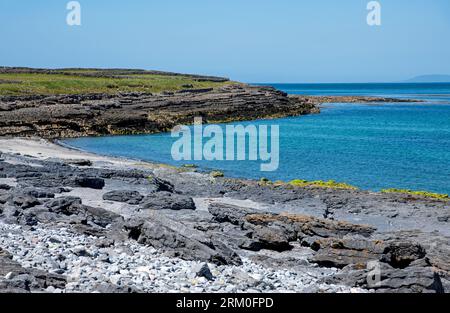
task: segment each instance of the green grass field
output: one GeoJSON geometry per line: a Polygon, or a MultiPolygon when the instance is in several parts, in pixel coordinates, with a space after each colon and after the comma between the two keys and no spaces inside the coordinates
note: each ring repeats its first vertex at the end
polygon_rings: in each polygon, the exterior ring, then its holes
{"type": "Polygon", "coordinates": [[[164,91],[176,91],[191,88],[195,89],[202,88],[215,88],[231,83],[228,81],[205,81],[199,78],[186,75],[175,75],[139,72],[128,70],[115,71],[105,70],[74,69],[72,70],[59,70],[52,73],[48,73],[8,72],[0,72],[0,96],[37,95],[73,94],[92,93],[109,93],[113,94],[123,92],[145,92],[156,93],[164,91]]]}

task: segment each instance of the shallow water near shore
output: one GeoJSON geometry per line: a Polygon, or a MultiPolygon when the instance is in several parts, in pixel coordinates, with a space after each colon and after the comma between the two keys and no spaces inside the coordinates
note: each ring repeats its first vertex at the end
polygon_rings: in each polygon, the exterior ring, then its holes
{"type": "MultiPolygon", "coordinates": [[[[325,106],[320,114],[273,120],[263,120],[239,123],[245,125],[280,125],[280,164],[278,170],[271,172],[260,172],[260,161],[174,161],[171,156],[171,146],[176,139],[167,134],[120,136],[68,139],[62,142],[73,147],[100,154],[138,159],[175,165],[194,164],[205,170],[217,169],[223,171],[226,176],[257,179],[264,177],[273,180],[288,181],[294,179],[319,180],[334,180],[351,184],[363,189],[378,190],[385,188],[396,188],[431,191],[450,194],[450,84],[440,84],[433,90],[440,93],[431,95],[429,83],[422,88],[416,87],[415,92],[409,88],[407,92],[399,93],[399,97],[418,95],[425,103],[395,103],[371,105],[363,104],[330,104],[325,106]]],[[[384,90],[369,91],[373,87],[365,86],[364,91],[344,90],[338,87],[340,95],[350,95],[358,93],[366,95],[395,96],[391,87],[384,90]]],[[[278,85],[276,87],[292,93],[303,93],[304,87],[278,85]]],[[[322,93],[333,94],[327,86],[322,93]]]]}

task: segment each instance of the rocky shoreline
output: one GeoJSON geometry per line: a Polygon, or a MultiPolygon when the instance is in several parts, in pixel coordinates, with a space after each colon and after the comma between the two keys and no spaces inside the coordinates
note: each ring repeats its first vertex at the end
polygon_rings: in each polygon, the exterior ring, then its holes
{"type": "Polygon", "coordinates": [[[220,88],[198,89],[188,89],[175,92],[166,92],[158,94],[141,93],[64,95],[44,96],[6,96],[0,97],[0,135],[21,136],[36,136],[49,139],[86,136],[109,135],[143,133],[154,133],[169,130],[178,124],[192,124],[194,117],[202,117],[205,122],[211,123],[294,116],[318,112],[317,103],[297,100],[289,97],[284,93],[270,87],[254,87],[242,84],[232,84],[220,88]]]}
{"type": "Polygon", "coordinates": [[[411,195],[381,194],[363,191],[289,186],[211,176],[191,169],[179,169],[134,161],[104,157],[60,147],[41,139],[12,139],[0,139],[0,260],[0,290],[4,292],[312,292],[446,292],[450,291],[449,203],[411,195]]]}
{"type": "MultiPolygon", "coordinates": [[[[450,292],[449,202],[404,194],[384,194],[355,190],[292,186],[217,177],[188,168],[181,169],[130,160],[105,157],[66,148],[47,141],[60,138],[114,134],[153,133],[167,130],[178,124],[191,124],[197,115],[209,123],[293,116],[320,112],[320,103],[337,102],[357,102],[364,103],[414,101],[382,98],[290,96],[271,87],[254,87],[242,84],[231,84],[213,89],[192,89],[154,94],[147,93],[11,96],[0,96],[0,164],[0,292],[450,292]]],[[[199,79],[218,80],[213,77],[195,77],[199,79]]]]}
{"type": "Polygon", "coordinates": [[[367,103],[394,102],[418,102],[418,100],[366,97],[329,97],[288,95],[271,87],[253,86],[236,83],[217,88],[195,89],[187,89],[174,92],[165,92],[157,94],[145,93],[95,94],[0,96],[0,136],[39,137],[49,139],[89,136],[154,133],[168,131],[176,125],[192,124],[195,117],[202,117],[205,123],[214,123],[296,116],[320,112],[320,104],[336,102],[367,103]]]}
{"type": "Polygon", "coordinates": [[[289,95],[290,98],[295,99],[301,102],[318,103],[322,104],[327,103],[367,103],[371,104],[384,103],[419,103],[424,101],[416,99],[396,98],[377,97],[359,96],[320,96],[298,95],[289,95]]]}

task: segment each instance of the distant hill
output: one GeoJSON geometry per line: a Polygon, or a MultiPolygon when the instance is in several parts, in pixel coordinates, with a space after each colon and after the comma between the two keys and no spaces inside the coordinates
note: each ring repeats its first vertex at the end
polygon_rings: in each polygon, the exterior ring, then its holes
{"type": "Polygon", "coordinates": [[[405,81],[405,82],[414,83],[422,83],[441,82],[450,82],[450,75],[421,75],[405,81]]]}

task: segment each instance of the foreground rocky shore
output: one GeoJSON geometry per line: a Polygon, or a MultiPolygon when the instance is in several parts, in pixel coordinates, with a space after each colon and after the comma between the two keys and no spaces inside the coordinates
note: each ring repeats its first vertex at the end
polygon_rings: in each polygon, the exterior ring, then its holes
{"type": "MultiPolygon", "coordinates": [[[[122,159],[108,158],[65,148],[35,137],[50,139],[97,135],[165,132],[177,124],[191,124],[195,116],[202,116],[205,122],[221,122],[292,116],[319,112],[321,102],[399,102],[395,99],[356,97],[326,97],[290,96],[271,87],[254,87],[217,78],[192,76],[193,82],[216,81],[225,85],[215,88],[196,89],[187,84],[183,90],[157,93],[142,92],[57,95],[0,96],[0,136],[0,155],[0,292],[446,292],[450,291],[449,202],[409,195],[373,193],[355,190],[303,187],[224,178],[186,168],[180,169],[122,159]]],[[[98,73],[61,72],[49,71],[49,75],[120,79],[117,83],[123,84],[142,72],[114,71],[98,73]]],[[[41,70],[31,73],[29,69],[23,69],[28,74],[43,74],[41,70]]]]}
{"type": "Polygon", "coordinates": [[[381,194],[361,191],[289,186],[216,177],[190,169],[177,169],[132,161],[102,157],[67,149],[39,139],[0,139],[0,290],[8,292],[171,292],[175,291],[202,292],[446,292],[450,290],[449,203],[410,195],[381,194]]]}

